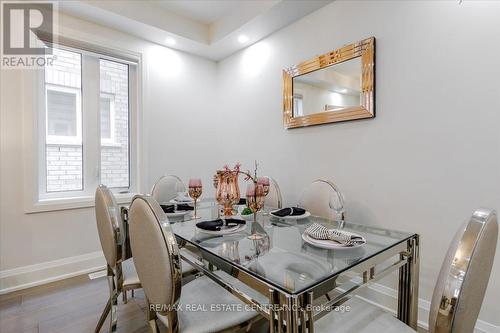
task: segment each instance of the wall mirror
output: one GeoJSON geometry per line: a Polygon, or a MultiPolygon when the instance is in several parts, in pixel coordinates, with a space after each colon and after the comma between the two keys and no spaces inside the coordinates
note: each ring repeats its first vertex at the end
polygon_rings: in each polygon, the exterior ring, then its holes
{"type": "Polygon", "coordinates": [[[356,43],[351,44],[301,63],[283,71],[284,91],[283,101],[284,107],[284,128],[291,128],[375,117],[375,38],[371,37],[356,43]]]}

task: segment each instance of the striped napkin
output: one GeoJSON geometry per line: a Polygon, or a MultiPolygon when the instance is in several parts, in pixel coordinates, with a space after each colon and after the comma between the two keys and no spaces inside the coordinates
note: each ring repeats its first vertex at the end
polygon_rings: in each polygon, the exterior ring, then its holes
{"type": "Polygon", "coordinates": [[[339,243],[345,246],[352,246],[366,243],[363,237],[343,230],[335,229],[329,229],[324,226],[317,223],[314,223],[305,230],[306,234],[315,239],[320,240],[331,240],[339,243]]]}

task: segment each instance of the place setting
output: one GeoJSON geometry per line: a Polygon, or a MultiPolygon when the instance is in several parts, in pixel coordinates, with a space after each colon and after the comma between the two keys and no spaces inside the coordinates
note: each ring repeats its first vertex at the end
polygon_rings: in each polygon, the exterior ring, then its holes
{"type": "Polygon", "coordinates": [[[232,218],[219,218],[217,219],[208,221],[204,221],[196,223],[196,227],[199,232],[207,234],[216,235],[224,235],[231,234],[243,231],[246,229],[246,221],[240,219],[232,218]]]}
{"type": "Polygon", "coordinates": [[[285,208],[274,210],[269,213],[271,216],[279,219],[288,220],[296,220],[308,218],[308,217],[312,215],[306,210],[302,208],[298,207],[289,207],[285,208]]]}
{"type": "Polygon", "coordinates": [[[366,244],[366,240],[363,236],[347,231],[339,229],[330,229],[318,223],[312,223],[302,234],[303,241],[313,246],[326,249],[332,249],[345,250],[358,248],[366,244]]]}
{"type": "Polygon", "coordinates": [[[188,204],[174,204],[168,203],[170,204],[160,204],[160,205],[166,216],[170,218],[174,218],[183,217],[191,213],[194,209],[194,207],[188,204]]]}

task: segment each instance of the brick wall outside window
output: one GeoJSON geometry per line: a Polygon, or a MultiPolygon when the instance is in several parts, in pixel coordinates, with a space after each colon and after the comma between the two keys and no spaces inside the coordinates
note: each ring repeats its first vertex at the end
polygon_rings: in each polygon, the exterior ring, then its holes
{"type": "Polygon", "coordinates": [[[129,146],[128,103],[128,67],[122,64],[104,60],[101,60],[100,67],[101,79],[100,77],[101,92],[112,95],[114,100],[114,107],[115,111],[114,120],[114,126],[115,134],[114,143],[110,145],[103,145],[101,149],[101,182],[110,187],[129,187],[129,175],[128,150],[129,146]]]}
{"type": "MultiPolygon", "coordinates": [[[[101,92],[111,95],[114,101],[114,126],[115,136],[113,142],[101,145],[101,183],[111,187],[129,187],[129,145],[128,108],[128,76],[127,65],[101,60],[101,76],[100,81],[101,92]]],[[[82,146],[78,145],[61,143],[62,144],[46,144],[47,176],[47,192],[82,189],[82,166],[82,146]]],[[[75,53],[61,51],[54,48],[57,58],[52,67],[46,69],[45,83],[80,89],[81,84],[80,63],[80,56],[75,53]]]]}

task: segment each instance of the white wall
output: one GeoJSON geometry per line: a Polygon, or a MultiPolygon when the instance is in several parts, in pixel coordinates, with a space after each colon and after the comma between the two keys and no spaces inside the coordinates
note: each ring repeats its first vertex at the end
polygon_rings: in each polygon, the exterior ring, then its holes
{"type": "MultiPolygon", "coordinates": [[[[30,113],[29,107],[24,110],[24,105],[29,103],[30,93],[23,90],[23,76],[19,70],[2,70],[0,74],[1,97],[0,132],[0,293],[25,285],[94,269],[104,263],[98,238],[93,208],[87,208],[31,214],[25,214],[23,204],[24,193],[23,184],[23,112],[30,113]]],[[[215,94],[215,63],[201,58],[155,45],[106,28],[61,14],[58,33],[64,36],[100,45],[141,54],[144,60],[142,80],[144,93],[142,126],[139,130],[142,143],[140,147],[141,177],[142,190],[148,192],[153,181],[148,179],[150,173],[153,180],[165,171],[176,172],[181,168],[186,176],[190,168],[203,169],[196,163],[216,154],[210,153],[212,134],[205,131],[199,133],[200,124],[193,121],[193,115],[206,118],[200,125],[209,127],[214,112],[212,100],[215,94]],[[176,145],[185,141],[186,145],[176,145]]]]}
{"type": "MultiPolygon", "coordinates": [[[[219,96],[217,115],[227,123],[226,136],[238,138],[223,145],[220,160],[239,160],[248,166],[255,157],[261,162],[262,172],[277,178],[287,204],[295,204],[302,188],[315,178],[322,177],[334,180],[346,194],[348,219],[361,223],[415,232],[422,236],[420,297],[429,301],[442,259],[454,232],[476,207],[485,206],[500,209],[500,26],[500,2],[455,1],[437,2],[386,1],[336,1],[218,64],[219,96]],[[377,37],[376,75],[376,95],[377,115],[375,119],[289,130],[282,129],[282,69],[344,45],[371,36],[377,37]]],[[[480,319],[500,326],[498,298],[500,294],[500,255],[498,251],[480,319]]]]}

